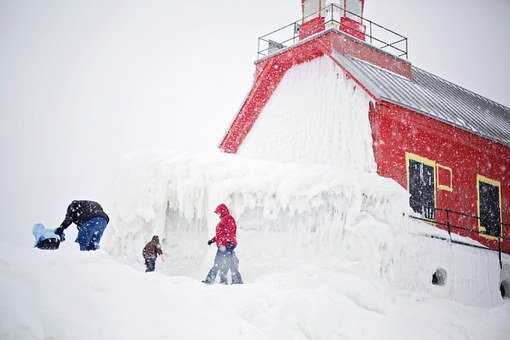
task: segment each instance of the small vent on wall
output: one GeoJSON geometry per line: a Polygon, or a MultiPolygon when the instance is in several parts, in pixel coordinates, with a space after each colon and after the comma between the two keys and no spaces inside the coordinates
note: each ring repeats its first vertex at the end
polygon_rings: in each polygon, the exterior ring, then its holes
{"type": "Polygon", "coordinates": [[[442,286],[446,284],[447,276],[447,271],[441,268],[439,268],[433,273],[432,278],[432,284],[435,285],[442,286]]]}

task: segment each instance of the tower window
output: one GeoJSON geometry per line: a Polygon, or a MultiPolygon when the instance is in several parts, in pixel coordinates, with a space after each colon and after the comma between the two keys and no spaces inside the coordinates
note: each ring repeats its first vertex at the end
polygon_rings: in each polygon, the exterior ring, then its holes
{"type": "Polygon", "coordinates": [[[320,5],[321,0],[305,0],[303,3],[303,16],[304,21],[307,21],[313,18],[318,16],[321,4],[320,5]]]}
{"type": "Polygon", "coordinates": [[[361,0],[345,0],[345,2],[346,16],[358,22],[361,22],[362,10],[362,4],[361,0]]]}

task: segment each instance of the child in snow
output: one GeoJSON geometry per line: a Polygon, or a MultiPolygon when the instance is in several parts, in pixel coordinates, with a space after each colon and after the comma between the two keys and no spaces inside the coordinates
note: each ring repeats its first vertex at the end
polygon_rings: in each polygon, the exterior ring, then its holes
{"type": "Polygon", "coordinates": [[[146,272],[151,272],[155,270],[155,264],[157,256],[163,254],[161,248],[159,241],[159,237],[156,235],[154,235],[151,241],[146,244],[143,250],[142,254],[144,258],[146,267],[146,272]]]}
{"type": "MultiPolygon", "coordinates": [[[[49,249],[51,250],[58,249],[61,239],[57,234],[55,234],[53,230],[45,228],[42,223],[38,223],[33,225],[33,234],[35,238],[35,243],[34,247],[41,249],[49,249]]],[[[63,233],[62,236],[63,238],[63,233]]]]}

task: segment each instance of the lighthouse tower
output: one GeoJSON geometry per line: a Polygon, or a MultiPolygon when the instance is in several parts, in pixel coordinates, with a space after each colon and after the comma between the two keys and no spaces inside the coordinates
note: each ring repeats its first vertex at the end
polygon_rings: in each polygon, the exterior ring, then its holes
{"type": "Polygon", "coordinates": [[[495,251],[510,253],[510,108],[504,106],[414,66],[408,60],[408,38],[364,17],[364,0],[301,0],[302,18],[260,38],[253,85],[219,146],[222,151],[271,161],[327,165],[336,168],[339,173],[355,173],[371,172],[392,179],[409,192],[409,205],[416,213],[416,218],[423,219],[438,227],[476,240],[495,251]]]}
{"type": "MultiPolygon", "coordinates": [[[[232,124],[220,145],[220,149],[229,153],[237,153],[258,117],[288,71],[297,66],[316,59],[328,59],[327,63],[338,65],[342,74],[347,75],[345,67],[339,63],[341,57],[352,57],[382,68],[407,78],[411,78],[411,65],[407,60],[407,38],[383,27],[363,17],[364,1],[352,0],[321,1],[317,0],[302,0],[301,4],[302,8],[302,18],[271,33],[259,37],[258,58],[255,62],[256,68],[254,84],[232,124]]],[[[359,88],[367,88],[364,84],[359,83],[359,88]]],[[[352,78],[355,83],[360,80],[352,78]]],[[[371,95],[368,90],[364,94],[371,95]]]]}
{"type": "Polygon", "coordinates": [[[300,38],[303,39],[313,34],[324,30],[326,21],[330,23],[329,27],[334,27],[335,23],[343,31],[362,40],[365,40],[365,28],[363,25],[363,20],[364,0],[302,0],[302,22],[300,38]]]}

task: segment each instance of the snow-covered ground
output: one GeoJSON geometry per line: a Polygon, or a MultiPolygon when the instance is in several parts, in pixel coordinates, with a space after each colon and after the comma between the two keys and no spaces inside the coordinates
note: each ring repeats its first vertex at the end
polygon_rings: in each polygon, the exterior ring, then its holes
{"type": "MultiPolygon", "coordinates": [[[[365,276],[357,270],[356,261],[340,261],[333,259],[322,261],[287,261],[243,285],[229,286],[218,285],[206,286],[194,277],[164,275],[165,269],[174,265],[168,259],[165,263],[158,261],[159,272],[146,274],[141,264],[130,265],[122,264],[103,250],[95,252],[79,252],[70,232],[60,251],[41,251],[31,247],[31,239],[24,247],[0,243],[0,339],[51,339],[55,340],[76,339],[210,339],[290,339],[294,340],[325,339],[488,339],[506,340],[510,331],[510,302],[491,308],[470,307],[447,299],[436,299],[425,293],[394,289],[384,280],[365,276]]],[[[241,258],[241,270],[246,272],[253,263],[241,258]]]]}

